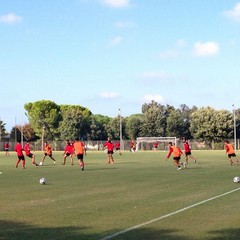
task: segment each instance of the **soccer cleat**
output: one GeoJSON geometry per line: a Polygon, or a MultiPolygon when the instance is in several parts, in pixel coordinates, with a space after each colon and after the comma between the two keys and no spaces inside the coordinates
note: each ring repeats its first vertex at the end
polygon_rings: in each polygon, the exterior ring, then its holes
{"type": "Polygon", "coordinates": [[[187,163],[185,161],[183,164],[184,168],[188,167],[187,166],[187,163]]]}
{"type": "Polygon", "coordinates": [[[56,161],[54,161],[54,164],[56,164],[56,161]]]}
{"type": "Polygon", "coordinates": [[[181,170],[183,168],[179,167],[178,166],[177,170],[181,170]]]}

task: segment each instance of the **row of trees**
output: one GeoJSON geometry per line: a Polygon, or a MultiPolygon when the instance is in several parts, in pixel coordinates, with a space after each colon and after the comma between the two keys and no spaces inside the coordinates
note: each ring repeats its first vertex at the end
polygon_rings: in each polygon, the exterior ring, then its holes
{"type": "MultiPolygon", "coordinates": [[[[212,141],[220,141],[226,138],[233,138],[233,116],[232,112],[225,110],[217,110],[211,107],[206,107],[198,108],[194,106],[190,109],[187,105],[183,104],[178,108],[168,105],[163,105],[154,101],[142,105],[142,113],[138,114],[134,114],[127,117],[118,116],[114,117],[110,117],[92,113],[89,109],[79,105],[59,105],[52,101],[46,100],[42,100],[35,102],[31,102],[24,105],[25,110],[28,117],[29,123],[23,126],[15,126],[11,132],[11,136],[15,136],[17,131],[18,135],[20,127],[25,138],[30,139],[35,139],[43,137],[49,140],[58,140],[73,139],[78,136],[85,140],[104,140],[109,136],[115,139],[120,139],[120,121],[121,123],[121,131],[123,139],[135,139],[142,136],[154,137],[159,136],[174,136],[181,138],[195,139],[212,141]]],[[[239,120],[240,112],[238,108],[235,112],[237,135],[239,131],[239,120]]],[[[1,121],[1,133],[4,133],[4,123],[1,121]]]]}

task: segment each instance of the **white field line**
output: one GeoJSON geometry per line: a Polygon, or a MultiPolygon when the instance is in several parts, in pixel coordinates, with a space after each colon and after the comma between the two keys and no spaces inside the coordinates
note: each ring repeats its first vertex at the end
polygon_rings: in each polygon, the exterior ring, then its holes
{"type": "Polygon", "coordinates": [[[238,188],[233,190],[232,190],[228,192],[215,196],[199,202],[184,208],[180,209],[176,211],[162,216],[151,220],[131,227],[120,231],[113,234],[105,237],[99,240],[108,240],[123,234],[131,231],[135,229],[137,229],[161,220],[171,216],[182,212],[195,207],[203,204],[216,199],[227,195],[237,191],[240,190],[240,188],[238,188]]]}

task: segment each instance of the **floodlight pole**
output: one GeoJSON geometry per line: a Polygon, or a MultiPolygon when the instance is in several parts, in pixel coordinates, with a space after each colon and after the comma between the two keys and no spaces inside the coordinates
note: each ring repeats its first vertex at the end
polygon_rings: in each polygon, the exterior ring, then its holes
{"type": "Polygon", "coordinates": [[[120,138],[120,149],[123,150],[124,150],[124,146],[122,136],[122,113],[120,108],[118,109],[119,111],[119,124],[120,138]]]}
{"type": "Polygon", "coordinates": [[[237,145],[236,132],[236,111],[234,103],[232,106],[233,108],[233,114],[234,128],[234,149],[236,150],[237,149],[237,145]]]}

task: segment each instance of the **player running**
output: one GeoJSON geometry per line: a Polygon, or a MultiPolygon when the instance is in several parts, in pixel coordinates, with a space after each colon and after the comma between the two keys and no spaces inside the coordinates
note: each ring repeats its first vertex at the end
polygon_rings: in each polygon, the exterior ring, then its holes
{"type": "Polygon", "coordinates": [[[186,167],[186,163],[182,163],[180,162],[181,156],[183,153],[181,149],[175,146],[174,146],[172,142],[168,142],[169,150],[168,154],[166,158],[166,161],[171,155],[172,153],[173,155],[174,165],[177,166],[177,170],[181,170],[182,169],[181,165],[183,165],[185,169],[186,167]]]}
{"type": "Polygon", "coordinates": [[[53,157],[52,154],[52,149],[49,143],[47,142],[45,142],[44,153],[44,155],[42,159],[41,165],[43,165],[44,159],[45,161],[46,156],[49,156],[54,162],[55,165],[56,161],[53,157]]]}
{"type": "Polygon", "coordinates": [[[188,163],[189,157],[194,160],[194,163],[196,163],[196,158],[192,156],[190,145],[189,146],[188,140],[184,140],[184,148],[186,160],[187,165],[188,163]]]}
{"type": "Polygon", "coordinates": [[[231,165],[233,165],[233,160],[231,159],[234,159],[238,165],[239,163],[239,162],[236,155],[233,145],[231,143],[230,144],[228,140],[225,140],[224,142],[227,155],[228,153],[228,158],[230,162],[231,165]]]}
{"type": "Polygon", "coordinates": [[[20,141],[19,140],[14,149],[17,154],[18,159],[16,163],[16,167],[17,169],[19,164],[22,160],[22,169],[25,169],[25,158],[23,153],[23,149],[20,141]]]}
{"type": "Polygon", "coordinates": [[[85,145],[81,140],[80,142],[79,138],[76,138],[74,144],[74,150],[78,160],[81,170],[84,171],[85,164],[83,159],[84,157],[84,153],[86,156],[86,152],[85,145]]]}

